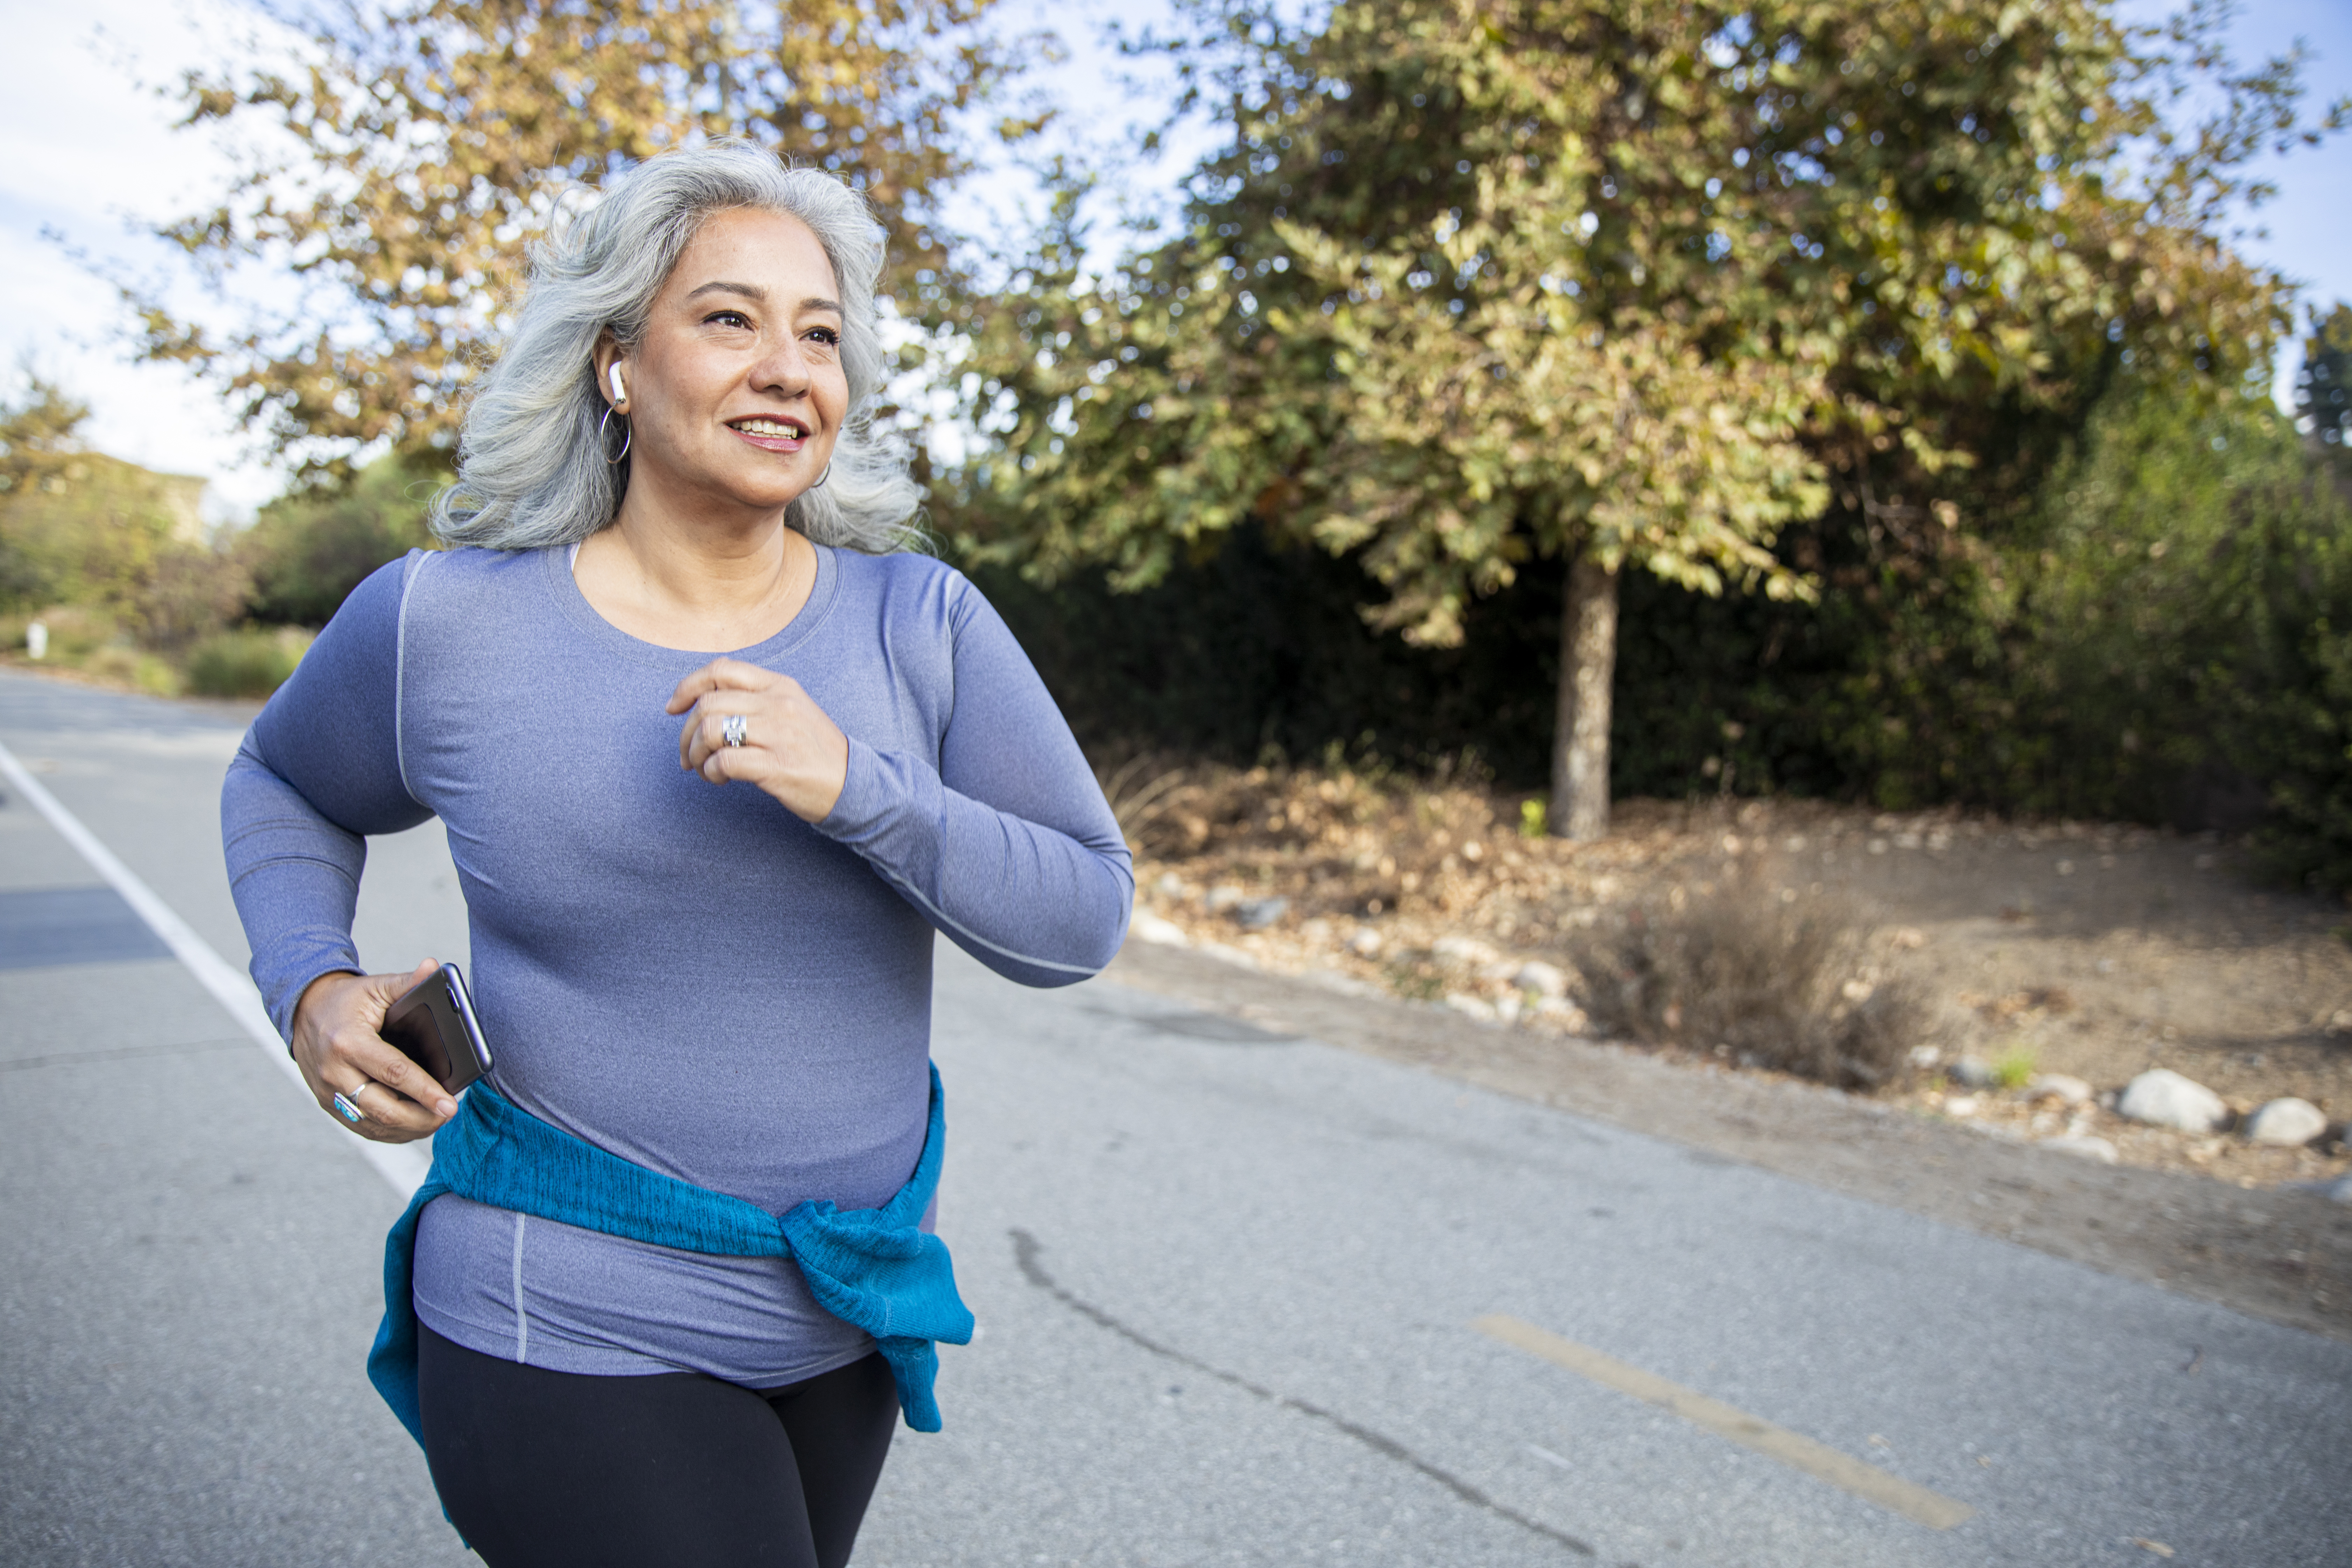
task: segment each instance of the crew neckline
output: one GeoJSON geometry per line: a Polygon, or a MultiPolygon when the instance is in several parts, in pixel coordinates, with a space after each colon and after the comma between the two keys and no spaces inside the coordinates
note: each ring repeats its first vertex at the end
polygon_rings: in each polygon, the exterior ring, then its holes
{"type": "Polygon", "coordinates": [[[573,574],[580,543],[541,551],[550,592],[567,618],[602,647],[632,659],[672,668],[687,660],[698,665],[725,657],[766,665],[784,657],[814,635],[830,611],[837,591],[838,569],[835,550],[811,541],[815,556],[815,579],[804,602],[790,621],[772,637],[757,644],[731,650],[706,651],[676,648],[634,637],[604,618],[581,592],[573,574]]]}

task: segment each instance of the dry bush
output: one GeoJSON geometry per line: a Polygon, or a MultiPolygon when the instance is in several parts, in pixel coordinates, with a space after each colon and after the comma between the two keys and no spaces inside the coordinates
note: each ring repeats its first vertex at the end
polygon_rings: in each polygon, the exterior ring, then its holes
{"type": "Polygon", "coordinates": [[[183,657],[193,646],[222,631],[240,616],[253,584],[246,564],[229,552],[175,539],[159,546],[141,577],[117,589],[121,616],[142,647],[183,657]]]}
{"type": "Polygon", "coordinates": [[[1192,771],[1181,763],[1158,752],[1136,752],[1115,763],[1098,763],[1095,769],[1098,783],[1126,840],[1147,852],[1153,847],[1166,848],[1161,823],[1171,810],[1187,798],[1192,771]]]}
{"type": "MultiPolygon", "coordinates": [[[[1097,773],[1124,835],[1143,858],[1203,882],[1234,880],[1292,897],[1301,916],[1391,914],[1416,901],[1430,903],[1464,867],[1494,866],[1514,836],[1497,831],[1497,807],[1490,791],[1457,762],[1442,761],[1423,775],[1408,775],[1378,758],[1330,755],[1318,766],[1190,764],[1163,753],[1143,752],[1097,763],[1097,773]]],[[[1447,908],[1473,901],[1465,885],[1445,894],[1447,908]]],[[[1516,814],[1516,799],[1501,808],[1516,814]]]]}
{"type": "Polygon", "coordinates": [[[28,626],[37,621],[47,626],[48,638],[45,658],[51,663],[71,665],[81,663],[102,648],[129,640],[120,626],[101,612],[85,605],[52,605],[43,609],[8,616],[0,625],[6,648],[16,652],[26,649],[28,626]]]}
{"type": "Polygon", "coordinates": [[[105,684],[170,697],[180,694],[181,676],[166,658],[135,644],[121,624],[100,609],[85,605],[52,605],[40,611],[0,617],[0,647],[20,657],[27,654],[27,628],[37,621],[47,629],[48,640],[42,662],[30,668],[77,670],[105,684]]]}
{"type": "Polygon", "coordinates": [[[1587,1011],[1610,1029],[1650,1044],[1684,1047],[1850,1089],[1874,1089],[1900,1075],[1909,1048],[1927,1037],[1933,1017],[1925,995],[1908,981],[1877,972],[1867,957],[1866,923],[1855,905],[1835,897],[1811,896],[1788,901],[1761,869],[1749,865],[1709,892],[1633,909],[1616,924],[1577,943],[1576,960],[1587,981],[1587,1011]]]}

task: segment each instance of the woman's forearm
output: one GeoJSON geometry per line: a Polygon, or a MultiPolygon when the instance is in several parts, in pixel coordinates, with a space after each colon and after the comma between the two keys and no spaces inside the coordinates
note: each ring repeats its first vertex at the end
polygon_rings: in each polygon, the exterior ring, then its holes
{"type": "Polygon", "coordinates": [[[1101,823],[1074,824],[1085,838],[952,790],[922,759],[874,750],[854,740],[843,795],[820,829],[854,848],[939,929],[1000,973],[1030,985],[1068,984],[1100,971],[1123,940],[1133,892],[1129,852],[1103,811],[1101,823]]]}
{"type": "Polygon", "coordinates": [[[367,835],[413,827],[430,815],[405,792],[399,768],[396,658],[401,592],[409,563],[396,561],[371,575],[349,598],[250,728],[225,779],[221,804],[224,849],[231,887],[253,955],[251,970],[279,1032],[290,1037],[295,1009],[306,985],[329,972],[363,971],[351,937],[367,835]]]}
{"type": "Polygon", "coordinates": [[[328,973],[362,970],[351,932],[365,853],[364,839],[329,822],[286,781],[258,759],[249,736],[227,772],[222,800],[224,847],[232,893],[253,954],[251,972],[273,1022],[290,1038],[295,1008],[309,984],[328,973]]]}

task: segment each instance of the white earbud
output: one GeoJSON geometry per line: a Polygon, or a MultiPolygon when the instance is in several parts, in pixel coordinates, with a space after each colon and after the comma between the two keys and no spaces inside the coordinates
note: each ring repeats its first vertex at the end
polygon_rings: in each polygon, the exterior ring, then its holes
{"type": "Polygon", "coordinates": [[[608,378],[615,404],[626,400],[627,395],[624,384],[619,363],[616,362],[609,367],[608,378]]]}

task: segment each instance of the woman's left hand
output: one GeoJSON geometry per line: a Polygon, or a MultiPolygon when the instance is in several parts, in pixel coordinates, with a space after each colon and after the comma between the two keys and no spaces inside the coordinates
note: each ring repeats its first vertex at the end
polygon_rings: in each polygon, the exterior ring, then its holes
{"type": "Polygon", "coordinates": [[[679,742],[681,766],[719,785],[739,779],[753,783],[807,822],[817,823],[830,813],[845,784],[848,752],[846,737],[794,679],[742,661],[720,658],[687,677],[673,692],[666,710],[688,715],[679,742]],[[730,717],[742,720],[743,743],[728,745],[724,728],[730,717]]]}

